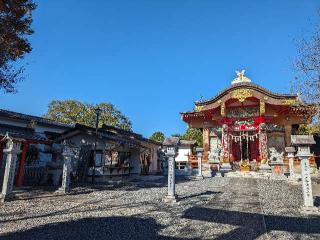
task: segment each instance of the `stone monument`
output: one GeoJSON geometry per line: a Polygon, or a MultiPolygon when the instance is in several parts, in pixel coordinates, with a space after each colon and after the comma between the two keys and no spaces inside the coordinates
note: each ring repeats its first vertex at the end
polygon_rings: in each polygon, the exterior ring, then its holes
{"type": "Polygon", "coordinates": [[[313,155],[310,152],[310,145],[315,144],[315,142],[313,136],[309,135],[292,135],[291,137],[291,141],[292,145],[297,146],[298,148],[296,156],[300,158],[301,160],[301,172],[302,180],[303,200],[303,204],[302,209],[301,209],[303,213],[310,214],[319,213],[317,208],[314,205],[312,190],[312,183],[310,174],[309,157],[313,155]]]}
{"type": "Polygon", "coordinates": [[[58,192],[66,194],[67,193],[70,191],[70,182],[71,164],[71,159],[74,154],[73,153],[73,149],[68,146],[65,144],[64,143],[63,152],[62,154],[64,159],[63,167],[62,180],[62,184],[60,188],[59,187],[58,192]]]}
{"type": "Polygon", "coordinates": [[[198,179],[202,179],[204,178],[202,174],[202,164],[203,152],[203,148],[197,147],[196,150],[197,157],[198,163],[198,173],[196,178],[198,179]]]}
{"type": "Polygon", "coordinates": [[[174,146],[173,147],[167,148],[166,157],[167,155],[168,161],[168,192],[167,196],[163,199],[163,202],[168,203],[173,203],[177,202],[177,197],[175,193],[175,156],[176,154],[174,146]]]}
{"type": "Polygon", "coordinates": [[[1,202],[4,202],[10,199],[14,198],[13,188],[16,165],[17,157],[20,152],[21,152],[20,147],[20,143],[14,143],[12,139],[11,139],[7,134],[3,140],[7,140],[6,149],[2,150],[6,155],[6,162],[4,176],[1,197],[1,202]]]}

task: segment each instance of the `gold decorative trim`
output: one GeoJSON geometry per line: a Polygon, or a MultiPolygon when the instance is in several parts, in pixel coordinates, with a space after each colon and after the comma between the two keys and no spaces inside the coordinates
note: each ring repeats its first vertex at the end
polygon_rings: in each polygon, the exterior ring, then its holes
{"type": "Polygon", "coordinates": [[[238,89],[231,92],[231,97],[237,99],[241,102],[244,102],[246,98],[251,97],[252,95],[251,90],[249,89],[238,89]]]}
{"type": "Polygon", "coordinates": [[[198,112],[202,111],[203,110],[203,106],[195,106],[195,111],[198,112]]]}
{"type": "Polygon", "coordinates": [[[292,105],[296,103],[296,99],[285,99],[281,101],[283,105],[292,105]]]}
{"type": "Polygon", "coordinates": [[[223,103],[225,102],[221,103],[221,116],[225,116],[225,103],[223,103]]]}
{"type": "Polygon", "coordinates": [[[265,113],[265,102],[260,100],[260,115],[264,115],[265,113]]]}

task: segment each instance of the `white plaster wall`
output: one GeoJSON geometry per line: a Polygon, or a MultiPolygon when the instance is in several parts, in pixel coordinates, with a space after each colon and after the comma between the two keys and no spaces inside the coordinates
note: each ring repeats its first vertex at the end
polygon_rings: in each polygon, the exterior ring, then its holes
{"type": "Polygon", "coordinates": [[[175,159],[176,162],[187,162],[188,160],[188,154],[191,155],[191,148],[188,146],[180,146],[178,150],[178,154],[175,159]]]}

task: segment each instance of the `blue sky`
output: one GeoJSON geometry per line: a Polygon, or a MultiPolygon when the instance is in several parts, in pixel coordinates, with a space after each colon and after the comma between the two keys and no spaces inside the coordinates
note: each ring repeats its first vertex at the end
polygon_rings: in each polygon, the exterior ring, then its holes
{"type": "Polygon", "coordinates": [[[132,120],[134,130],[148,136],[158,129],[168,135],[185,131],[186,125],[180,118],[179,112],[193,109],[193,102],[201,97],[209,98],[230,84],[235,75],[235,70],[246,69],[246,74],[254,82],[276,92],[290,92],[290,82],[293,78],[292,62],[296,55],[295,39],[308,36],[319,19],[316,12],[320,7],[320,1],[316,0],[248,1],[214,0],[97,0],[93,1],[77,0],[56,0],[54,1],[37,1],[38,7],[34,14],[33,27],[36,33],[30,38],[34,51],[24,59],[27,63],[26,80],[19,84],[18,93],[13,95],[0,92],[0,107],[29,114],[40,115],[45,114],[49,101],[56,99],[75,99],[91,103],[111,102],[132,120]]]}

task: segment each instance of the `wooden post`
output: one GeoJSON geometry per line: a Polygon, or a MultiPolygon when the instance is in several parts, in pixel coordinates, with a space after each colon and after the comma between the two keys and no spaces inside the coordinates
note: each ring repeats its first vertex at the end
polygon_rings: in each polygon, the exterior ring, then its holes
{"type": "Polygon", "coordinates": [[[17,187],[21,187],[23,183],[25,167],[25,164],[27,152],[28,142],[24,141],[26,142],[23,142],[21,158],[20,157],[20,162],[17,176],[16,181],[16,185],[17,187]]]}
{"type": "Polygon", "coordinates": [[[210,151],[210,132],[209,128],[203,128],[203,144],[204,154],[205,156],[209,153],[207,152],[210,151]]]}

